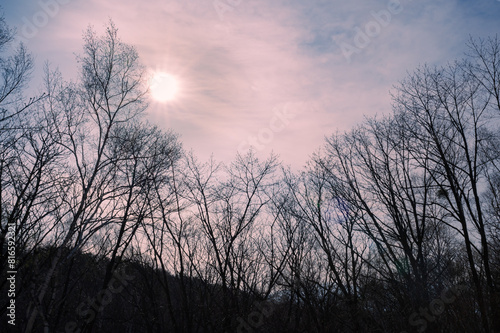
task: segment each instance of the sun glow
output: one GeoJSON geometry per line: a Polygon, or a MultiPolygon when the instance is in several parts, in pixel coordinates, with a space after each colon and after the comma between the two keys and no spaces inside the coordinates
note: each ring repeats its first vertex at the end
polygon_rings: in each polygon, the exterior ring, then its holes
{"type": "Polygon", "coordinates": [[[159,102],[168,102],[173,100],[177,97],[179,90],[179,84],[177,78],[170,74],[163,72],[156,72],[153,76],[150,82],[150,90],[152,98],[159,102]]]}

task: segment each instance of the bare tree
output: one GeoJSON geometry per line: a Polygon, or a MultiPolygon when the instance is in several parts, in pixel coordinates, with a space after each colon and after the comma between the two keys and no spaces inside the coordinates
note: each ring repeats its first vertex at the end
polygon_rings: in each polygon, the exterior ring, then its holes
{"type": "MultiPolygon", "coordinates": [[[[59,119],[57,130],[54,135],[58,137],[58,143],[68,154],[67,173],[74,177],[70,191],[70,195],[64,198],[66,211],[59,212],[61,227],[61,237],[55,241],[59,250],[53,258],[50,268],[35,293],[32,312],[26,325],[26,332],[31,332],[37,314],[44,315],[43,302],[51,281],[62,258],[62,249],[69,247],[75,250],[82,247],[89,233],[94,233],[110,219],[103,204],[114,196],[114,175],[116,171],[116,156],[109,156],[106,149],[111,143],[115,127],[133,119],[146,107],[145,98],[146,90],[143,85],[142,72],[135,49],[121,42],[117,35],[117,30],[111,22],[102,38],[89,28],[85,35],[84,55],[79,58],[81,65],[81,84],[68,87],[56,100],[59,104],[53,103],[51,112],[59,119]]],[[[48,324],[45,324],[45,331],[48,331],[48,324]]]]}
{"type": "MultiPolygon", "coordinates": [[[[109,220],[105,222],[106,230],[104,237],[110,246],[110,253],[105,256],[109,258],[106,269],[101,289],[107,289],[114,273],[131,247],[133,241],[136,240],[138,249],[141,250],[142,236],[136,233],[157,206],[151,207],[151,202],[156,200],[156,189],[162,184],[169,183],[170,168],[174,166],[180,157],[180,146],[175,135],[171,133],[163,133],[157,128],[130,121],[126,124],[120,124],[114,127],[110,138],[110,142],[106,155],[116,163],[113,173],[113,181],[114,196],[106,207],[109,212],[109,220]]],[[[99,314],[96,314],[84,327],[84,331],[91,332],[99,314]]],[[[159,202],[161,206],[167,202],[159,202]]]]}
{"type": "Polygon", "coordinates": [[[5,21],[4,17],[0,17],[0,52],[9,54],[11,55],[2,55],[0,58],[1,81],[0,86],[0,124],[2,132],[16,126],[9,126],[11,119],[22,112],[36,100],[31,99],[26,103],[22,93],[32,73],[33,65],[33,58],[27,51],[25,47],[22,43],[18,44],[15,49],[8,52],[13,43],[15,34],[13,30],[9,28],[5,21]]]}
{"type": "Polygon", "coordinates": [[[202,231],[203,243],[201,267],[198,267],[200,278],[207,283],[220,285],[220,293],[216,287],[210,296],[214,299],[222,299],[217,312],[222,313],[222,323],[211,322],[212,330],[216,331],[221,329],[228,332],[234,329],[234,321],[239,312],[239,292],[244,290],[254,292],[258,278],[258,262],[255,257],[258,253],[254,240],[258,219],[264,212],[265,207],[269,201],[268,189],[272,184],[272,176],[277,165],[276,158],[272,157],[264,162],[260,161],[250,153],[246,157],[238,156],[236,162],[229,167],[225,169],[227,178],[219,184],[214,183],[218,168],[213,163],[201,166],[191,157],[188,160],[186,177],[188,197],[193,207],[195,216],[202,231]]]}
{"type": "Polygon", "coordinates": [[[438,194],[443,200],[438,202],[447,215],[443,221],[456,230],[463,238],[482,319],[483,329],[488,333],[491,328],[491,323],[499,316],[490,316],[489,305],[494,309],[498,308],[493,296],[496,292],[490,265],[490,257],[486,223],[484,213],[484,204],[481,199],[481,192],[494,159],[484,159],[482,152],[484,145],[490,142],[492,111],[490,100],[496,89],[484,89],[485,83],[477,80],[479,73],[471,74],[467,63],[458,62],[447,67],[434,69],[424,67],[418,70],[399,86],[395,100],[406,120],[405,130],[412,136],[417,144],[414,152],[420,156],[417,161],[423,161],[423,154],[431,161],[430,175],[435,185],[439,187],[438,194]],[[491,298],[488,303],[484,294],[482,274],[485,278],[487,293],[491,298]],[[425,150],[419,149],[423,145],[425,150]]]}

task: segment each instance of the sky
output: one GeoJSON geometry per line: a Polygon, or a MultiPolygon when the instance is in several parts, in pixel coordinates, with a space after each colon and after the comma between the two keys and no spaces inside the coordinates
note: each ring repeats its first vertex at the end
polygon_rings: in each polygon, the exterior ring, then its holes
{"type": "Polygon", "coordinates": [[[469,37],[483,38],[500,34],[500,0],[421,0],[307,0],[156,0],[144,1],[122,0],[1,0],[0,5],[7,23],[17,29],[18,36],[35,56],[36,64],[31,90],[39,84],[44,62],[57,66],[67,80],[75,80],[78,76],[78,66],[75,56],[82,51],[82,34],[90,24],[101,35],[110,19],[114,22],[123,41],[136,47],[142,62],[149,74],[164,73],[176,79],[176,91],[167,102],[152,98],[145,117],[149,122],[178,133],[185,149],[191,150],[204,162],[212,155],[216,161],[230,163],[238,152],[245,153],[251,145],[259,157],[265,158],[273,151],[285,164],[300,169],[323,144],[325,136],[348,130],[368,117],[391,113],[390,92],[396,84],[419,65],[442,65],[463,57],[469,37]]]}

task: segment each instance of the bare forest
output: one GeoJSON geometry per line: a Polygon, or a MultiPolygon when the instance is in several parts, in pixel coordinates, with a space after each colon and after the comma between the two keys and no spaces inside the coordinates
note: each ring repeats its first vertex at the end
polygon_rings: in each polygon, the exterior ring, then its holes
{"type": "Polygon", "coordinates": [[[147,122],[148,90],[137,50],[121,40],[112,22],[101,36],[90,28],[84,33],[83,48],[78,56],[79,78],[68,83],[55,67],[47,65],[39,93],[25,93],[34,68],[34,56],[21,44],[14,42],[14,31],[0,21],[0,231],[1,267],[0,294],[2,319],[0,331],[10,332],[8,292],[15,291],[15,332],[180,332],[184,333],[261,332],[500,332],[500,41],[497,37],[469,39],[467,54],[440,67],[422,66],[412,70],[392,89],[392,103],[385,114],[369,118],[346,132],[325,133],[325,142],[299,173],[273,155],[260,160],[251,149],[247,154],[236,154],[231,164],[203,161],[184,149],[174,127],[171,132],[147,122]],[[11,290],[10,271],[16,271],[15,289],[11,290]]]}

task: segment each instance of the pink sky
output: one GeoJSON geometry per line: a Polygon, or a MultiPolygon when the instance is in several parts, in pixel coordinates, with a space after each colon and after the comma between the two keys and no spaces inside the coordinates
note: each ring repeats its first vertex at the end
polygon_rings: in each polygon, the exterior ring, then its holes
{"type": "Polygon", "coordinates": [[[500,1],[493,0],[467,1],[374,1],[269,1],[253,0],[115,1],[52,0],[34,1],[23,0],[2,5],[8,24],[16,27],[31,51],[36,55],[38,77],[45,59],[58,66],[67,79],[77,77],[77,66],[74,55],[81,50],[83,30],[91,23],[99,33],[110,18],[115,22],[123,41],[136,46],[142,62],[148,70],[167,72],[179,77],[179,96],[169,103],[151,102],[147,117],[151,122],[180,134],[184,147],[205,160],[213,153],[216,160],[230,163],[238,149],[250,142],[256,142],[259,154],[264,157],[272,151],[280,155],[285,164],[300,168],[323,143],[324,136],[351,128],[366,116],[391,112],[389,89],[420,63],[442,64],[462,56],[468,36],[492,36],[500,31],[500,1]],[[371,34],[348,60],[342,50],[341,45],[356,46],[358,28],[371,34]],[[389,21],[374,18],[382,11],[392,14],[389,21]],[[37,31],[28,30],[31,22],[37,31]]]}

